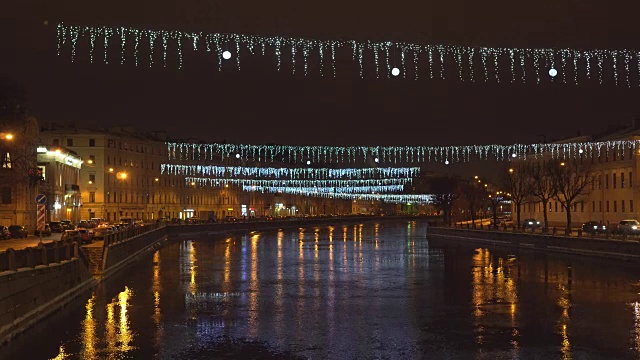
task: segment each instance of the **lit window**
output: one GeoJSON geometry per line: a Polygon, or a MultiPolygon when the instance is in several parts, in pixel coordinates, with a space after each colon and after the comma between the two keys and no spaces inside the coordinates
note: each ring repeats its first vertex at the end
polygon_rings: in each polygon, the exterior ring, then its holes
{"type": "Polygon", "coordinates": [[[12,167],[11,156],[9,152],[6,152],[3,157],[2,168],[9,169],[13,168],[12,167]]]}

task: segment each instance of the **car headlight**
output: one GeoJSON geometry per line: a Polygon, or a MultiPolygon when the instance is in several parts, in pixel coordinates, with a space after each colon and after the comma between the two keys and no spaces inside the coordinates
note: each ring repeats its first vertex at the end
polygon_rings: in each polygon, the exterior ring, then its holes
{"type": "Polygon", "coordinates": [[[594,229],[597,229],[597,226],[593,226],[594,229]]]}
{"type": "Polygon", "coordinates": [[[634,224],[631,228],[634,230],[638,229],[637,228],[636,224],[635,226],[634,224]]]}
{"type": "Polygon", "coordinates": [[[539,225],[540,223],[540,221],[538,221],[535,223],[539,225]]]}
{"type": "Polygon", "coordinates": [[[527,223],[530,224],[530,225],[534,223],[530,221],[530,222],[527,223]]]}
{"type": "Polygon", "coordinates": [[[602,229],[605,230],[606,228],[606,226],[602,226],[602,229]]]}

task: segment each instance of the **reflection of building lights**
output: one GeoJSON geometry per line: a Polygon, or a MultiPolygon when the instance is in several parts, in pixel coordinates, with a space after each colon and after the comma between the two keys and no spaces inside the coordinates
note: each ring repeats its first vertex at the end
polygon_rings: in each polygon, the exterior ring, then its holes
{"type": "Polygon", "coordinates": [[[159,182],[159,178],[155,178],[154,180],[155,182],[159,182]]]}

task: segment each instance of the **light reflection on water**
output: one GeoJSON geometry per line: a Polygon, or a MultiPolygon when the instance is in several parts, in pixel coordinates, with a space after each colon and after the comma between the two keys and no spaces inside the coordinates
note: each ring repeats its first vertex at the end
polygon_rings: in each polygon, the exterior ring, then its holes
{"type": "Polygon", "coordinates": [[[508,359],[551,358],[574,359],[636,358],[640,353],[639,269],[614,265],[596,266],[588,260],[530,253],[513,253],[466,246],[451,246],[425,237],[422,223],[408,222],[403,224],[387,223],[342,226],[342,240],[339,226],[289,230],[220,239],[198,239],[170,244],[119,277],[108,280],[107,287],[84,300],[81,320],[69,309],[66,320],[58,318],[40,325],[49,336],[39,349],[29,345],[29,335],[12,345],[10,358],[57,359],[186,358],[185,349],[210,349],[224,339],[241,339],[264,342],[270,348],[290,351],[297,355],[312,358],[451,358],[508,359]],[[68,329],[61,331],[60,324],[66,324],[68,329]]]}

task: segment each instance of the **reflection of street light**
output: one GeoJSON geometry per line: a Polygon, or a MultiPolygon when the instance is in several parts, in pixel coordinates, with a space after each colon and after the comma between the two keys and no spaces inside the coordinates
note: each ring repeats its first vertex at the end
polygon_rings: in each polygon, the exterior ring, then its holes
{"type": "Polygon", "coordinates": [[[510,168],[509,171],[510,174],[513,174],[514,170],[513,168],[510,168]]]}
{"type": "Polygon", "coordinates": [[[561,161],[560,166],[565,166],[565,164],[566,163],[562,162],[561,161]]]}

